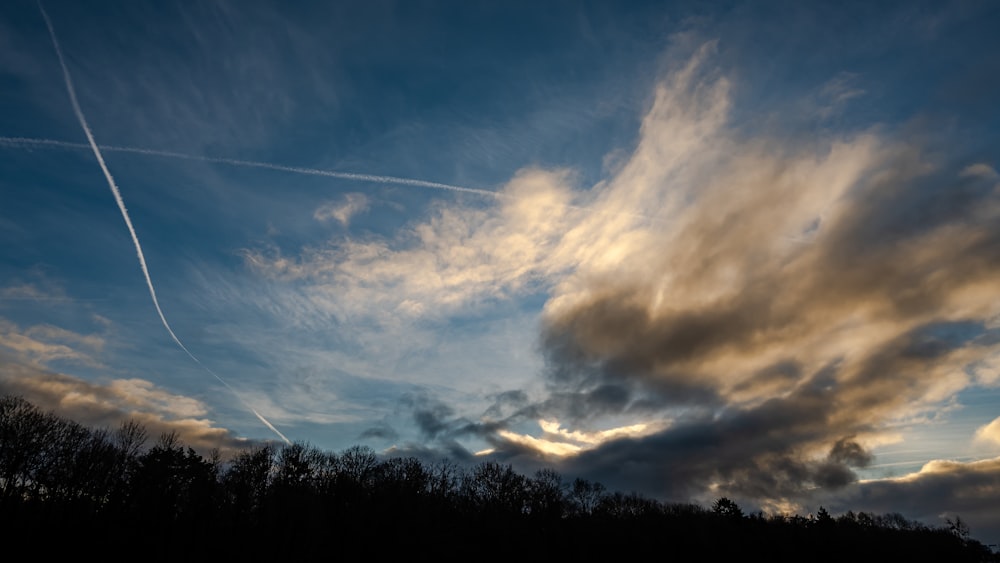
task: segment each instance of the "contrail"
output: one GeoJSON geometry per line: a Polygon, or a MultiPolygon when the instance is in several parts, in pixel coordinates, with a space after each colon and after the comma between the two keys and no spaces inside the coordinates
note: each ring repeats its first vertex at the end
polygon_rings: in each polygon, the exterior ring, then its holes
{"type": "MultiPolygon", "coordinates": [[[[402,177],[354,173],[302,167],[296,167],[257,161],[195,155],[178,152],[132,147],[105,145],[95,146],[103,151],[129,153],[212,163],[228,164],[234,166],[259,168],[292,173],[352,180],[375,183],[403,185],[467,193],[498,199],[504,197],[503,194],[493,191],[402,177]]],[[[86,144],[58,140],[0,136],[0,143],[25,146],[49,146],[82,149],[93,148],[86,144]]]]}
{"type": "MultiPolygon", "coordinates": [[[[96,145],[99,149],[111,152],[118,152],[230,165],[234,166],[267,169],[305,175],[330,177],[375,183],[404,185],[473,194],[499,200],[509,199],[513,196],[501,192],[401,177],[344,172],[302,167],[297,167],[265,162],[196,155],[185,153],[145,148],[109,145],[96,145]]],[[[78,149],[92,148],[88,144],[51,139],[0,136],[0,144],[23,147],[42,146],[78,149]]],[[[631,212],[622,212],[626,215],[645,220],[657,220],[646,214],[631,212]]],[[[566,208],[587,211],[586,206],[567,204],[566,208]]]]}
{"type": "Polygon", "coordinates": [[[157,298],[140,243],[119,190],[103,158],[101,151],[96,143],[77,99],[72,80],[52,24],[40,0],[38,4],[60,63],[68,93],[75,113],[91,148],[102,170],[130,233],[153,303],[164,326],[174,341],[188,356],[225,386],[266,426],[288,444],[292,442],[250,405],[246,403],[228,383],[206,366],[188,350],[176,335],[165,318],[157,298]]]}

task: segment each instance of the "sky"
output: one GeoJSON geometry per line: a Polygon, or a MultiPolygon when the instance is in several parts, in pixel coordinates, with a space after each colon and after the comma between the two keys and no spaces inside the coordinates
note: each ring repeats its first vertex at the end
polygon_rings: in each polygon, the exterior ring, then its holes
{"type": "Polygon", "coordinates": [[[264,441],[302,441],[333,451],[361,443],[388,455],[508,462],[525,473],[543,466],[669,502],[708,502],[722,495],[767,512],[892,511],[936,525],[959,514],[985,542],[1000,542],[1000,111],[1000,6],[993,2],[434,2],[12,2],[0,4],[0,389],[86,424],[113,427],[128,416],[199,448],[229,450],[264,441]]]}

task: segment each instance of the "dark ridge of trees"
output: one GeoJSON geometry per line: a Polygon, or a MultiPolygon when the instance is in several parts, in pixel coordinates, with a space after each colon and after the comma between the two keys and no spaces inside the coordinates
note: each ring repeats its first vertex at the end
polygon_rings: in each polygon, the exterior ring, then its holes
{"type": "Polygon", "coordinates": [[[592,559],[655,554],[659,559],[697,560],[842,561],[846,560],[999,561],[985,546],[970,538],[967,526],[960,519],[935,529],[894,514],[847,513],[834,518],[823,508],[813,517],[746,514],[732,499],[720,498],[708,509],[692,504],[667,504],[633,493],[609,492],[600,484],[581,479],[566,481],[550,468],[525,477],[508,465],[489,461],[467,468],[445,461],[431,465],[414,458],[379,458],[371,448],[356,446],[335,454],[299,442],[283,448],[270,445],[249,448],[222,462],[217,452],[205,458],[170,433],[151,443],[142,426],[130,421],[115,430],[93,430],[39,409],[19,397],[0,397],[0,529],[10,545],[30,546],[32,556],[96,554],[110,559],[193,560],[278,557],[282,560],[356,559],[361,554],[393,555],[418,554],[457,559],[513,557],[530,559],[592,559]]]}

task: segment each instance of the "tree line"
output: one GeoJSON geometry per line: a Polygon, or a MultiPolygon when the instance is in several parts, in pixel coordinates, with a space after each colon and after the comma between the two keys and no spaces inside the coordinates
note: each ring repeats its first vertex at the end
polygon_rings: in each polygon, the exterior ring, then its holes
{"type": "Polygon", "coordinates": [[[40,409],[18,396],[0,397],[0,531],[22,541],[42,535],[50,540],[36,544],[36,553],[85,552],[125,555],[140,549],[146,559],[288,556],[323,560],[347,557],[352,553],[433,554],[452,559],[488,556],[582,558],[654,553],[670,558],[723,560],[759,556],[772,560],[896,559],[966,561],[1000,561],[970,535],[958,518],[947,527],[933,528],[895,514],[846,513],[835,518],[822,509],[813,517],[747,514],[733,501],[722,497],[710,507],[662,502],[634,493],[609,492],[599,483],[578,478],[569,480],[549,468],[526,477],[508,465],[489,460],[469,467],[446,461],[430,463],[411,457],[381,457],[368,447],[358,446],[331,453],[301,442],[281,447],[269,444],[248,447],[223,460],[217,452],[204,457],[171,433],[151,441],[143,426],[130,420],[114,430],[89,428],[40,409]]]}

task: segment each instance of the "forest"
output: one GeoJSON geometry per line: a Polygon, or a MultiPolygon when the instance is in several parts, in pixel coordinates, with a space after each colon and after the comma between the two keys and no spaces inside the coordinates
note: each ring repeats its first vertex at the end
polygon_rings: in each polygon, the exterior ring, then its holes
{"type": "Polygon", "coordinates": [[[733,560],[751,557],[777,561],[909,560],[916,561],[1000,561],[999,557],[973,538],[959,517],[942,527],[931,527],[896,514],[846,513],[835,516],[822,509],[810,516],[747,513],[734,501],[720,497],[710,507],[662,502],[633,493],[611,492],[598,483],[578,478],[567,479],[547,468],[528,477],[495,460],[467,466],[447,461],[426,462],[412,457],[385,457],[362,445],[335,454],[300,442],[288,446],[256,445],[224,458],[217,452],[204,457],[172,434],[151,439],[140,424],[128,420],[116,429],[93,429],[41,410],[19,396],[0,397],[0,526],[7,538],[30,549],[33,556],[94,554],[113,559],[190,560],[275,557],[314,560],[356,559],[359,554],[404,556],[419,554],[451,559],[516,557],[529,560],[642,556],[654,553],[661,560],[733,560]]]}

